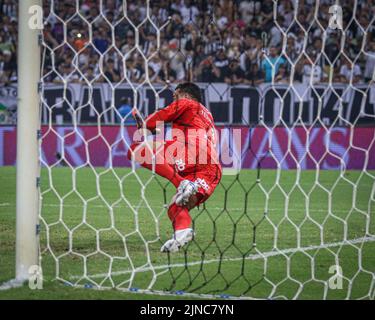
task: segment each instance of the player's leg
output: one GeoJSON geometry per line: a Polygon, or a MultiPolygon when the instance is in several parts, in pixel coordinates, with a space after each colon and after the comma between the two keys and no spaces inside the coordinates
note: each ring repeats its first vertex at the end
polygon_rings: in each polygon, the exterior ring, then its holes
{"type": "Polygon", "coordinates": [[[178,196],[178,192],[174,197],[169,207],[168,214],[174,229],[174,234],[172,238],[166,242],[161,248],[161,252],[176,252],[183,246],[192,241],[195,235],[194,231],[192,228],[192,220],[189,211],[200,204],[206,201],[214,191],[221,178],[221,172],[215,172],[211,175],[207,175],[200,173],[191,175],[190,177],[186,177],[198,187],[188,198],[185,198],[185,194],[183,192],[183,205],[178,205],[175,200],[178,196]]]}
{"type": "Polygon", "coordinates": [[[169,205],[168,214],[169,219],[171,220],[174,231],[190,228],[192,220],[189,211],[195,207],[201,202],[198,200],[203,198],[203,195],[199,194],[194,194],[189,199],[187,204],[181,206],[177,204],[172,200],[171,204],[169,205]]]}
{"type": "Polygon", "coordinates": [[[192,228],[192,220],[189,211],[200,204],[205,202],[211,195],[220,181],[221,177],[221,168],[218,166],[210,166],[202,168],[204,169],[200,172],[184,177],[194,183],[198,187],[187,199],[183,198],[183,205],[178,205],[175,200],[178,192],[173,198],[168,211],[168,215],[172,223],[174,230],[174,236],[161,247],[161,252],[176,252],[183,246],[193,239],[195,234],[192,228]]]}
{"type": "MultiPolygon", "coordinates": [[[[167,159],[165,152],[166,148],[160,149],[160,145],[153,144],[148,147],[143,143],[133,143],[128,151],[128,156],[129,160],[133,159],[139,163],[142,166],[152,171],[153,169],[153,162],[155,163],[154,168],[156,173],[172,182],[177,189],[177,192],[174,199],[177,205],[181,205],[187,202],[187,199],[197,191],[197,185],[193,182],[181,177],[172,164],[167,159]],[[154,160],[153,155],[155,155],[154,160]]],[[[166,146],[176,142],[170,141],[165,142],[166,146]]],[[[172,155],[169,155],[169,159],[173,159],[172,155]]]]}
{"type": "Polygon", "coordinates": [[[173,165],[169,164],[166,160],[163,152],[159,152],[158,146],[154,145],[149,148],[143,143],[135,143],[130,146],[128,153],[128,159],[131,160],[133,159],[138,162],[141,166],[150,170],[151,172],[153,169],[153,160],[155,164],[154,167],[155,172],[159,175],[169,180],[177,189],[180,185],[181,181],[185,180],[176,172],[176,171],[173,165]],[[153,155],[155,155],[154,161],[153,159],[153,155]]]}
{"type": "Polygon", "coordinates": [[[168,211],[168,216],[171,221],[174,230],[174,234],[172,238],[164,243],[164,244],[161,248],[161,252],[177,252],[183,246],[189,242],[194,239],[194,232],[192,228],[192,219],[188,211],[197,206],[203,196],[204,195],[199,194],[195,194],[190,197],[187,204],[182,206],[177,205],[174,200],[170,205],[168,211]]]}

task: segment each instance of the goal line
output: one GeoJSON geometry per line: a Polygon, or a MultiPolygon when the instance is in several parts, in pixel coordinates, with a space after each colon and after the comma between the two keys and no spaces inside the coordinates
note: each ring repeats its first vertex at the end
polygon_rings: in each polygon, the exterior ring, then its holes
{"type": "MultiPolygon", "coordinates": [[[[195,266],[205,264],[209,264],[217,262],[233,262],[245,260],[256,260],[283,255],[284,256],[298,252],[306,252],[321,249],[325,249],[343,246],[348,245],[355,245],[361,243],[371,242],[375,242],[375,236],[367,236],[359,238],[337,242],[296,248],[277,250],[268,251],[263,253],[256,249],[260,253],[248,255],[247,257],[230,258],[214,259],[199,261],[183,263],[165,265],[149,267],[142,266],[131,270],[118,271],[110,273],[110,276],[117,276],[126,274],[143,272],[159,270],[163,270],[167,271],[171,268],[178,268],[190,266],[195,266]]],[[[101,273],[88,276],[71,276],[70,279],[72,280],[88,278],[99,278],[108,277],[109,273],[101,273]]]]}

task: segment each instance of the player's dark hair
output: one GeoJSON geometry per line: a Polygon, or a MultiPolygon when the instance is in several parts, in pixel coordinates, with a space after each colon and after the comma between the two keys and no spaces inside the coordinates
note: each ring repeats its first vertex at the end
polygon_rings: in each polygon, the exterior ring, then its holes
{"type": "Polygon", "coordinates": [[[186,83],[181,83],[178,85],[177,86],[175,90],[179,90],[184,93],[188,94],[191,98],[199,102],[201,102],[201,91],[199,87],[195,84],[190,82],[184,82],[186,83]]]}

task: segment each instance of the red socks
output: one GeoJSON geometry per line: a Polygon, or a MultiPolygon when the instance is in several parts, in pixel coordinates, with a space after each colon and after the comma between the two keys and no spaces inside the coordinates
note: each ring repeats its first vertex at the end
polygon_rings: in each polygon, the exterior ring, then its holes
{"type": "Polygon", "coordinates": [[[172,204],[171,204],[168,210],[168,216],[172,223],[174,231],[185,229],[191,227],[191,224],[192,220],[189,214],[189,212],[187,208],[178,206],[174,203],[172,204]]]}
{"type": "MultiPolygon", "coordinates": [[[[163,157],[162,153],[156,153],[155,156],[155,172],[159,175],[167,179],[177,188],[183,179],[175,170],[173,166],[167,163],[167,162],[163,157]]],[[[153,170],[152,157],[152,152],[145,147],[141,147],[137,148],[139,146],[138,142],[131,145],[128,151],[128,159],[131,160],[133,155],[134,159],[143,167],[148,169],[152,171],[153,170]]]]}

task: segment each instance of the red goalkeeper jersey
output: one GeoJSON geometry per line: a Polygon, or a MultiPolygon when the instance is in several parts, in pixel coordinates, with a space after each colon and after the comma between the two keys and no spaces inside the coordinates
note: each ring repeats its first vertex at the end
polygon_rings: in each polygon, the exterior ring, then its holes
{"type": "Polygon", "coordinates": [[[168,106],[152,114],[146,118],[146,122],[147,128],[151,130],[155,129],[157,121],[162,121],[167,123],[172,122],[173,124],[173,128],[177,128],[186,132],[188,128],[210,130],[215,128],[213,118],[211,114],[203,105],[196,101],[184,98],[175,101],[168,106]]]}
{"type": "MultiPolygon", "coordinates": [[[[216,149],[216,129],[212,115],[209,110],[200,103],[194,100],[184,98],[175,101],[163,109],[160,110],[147,117],[145,121],[147,129],[153,131],[156,127],[157,122],[163,122],[167,123],[172,122],[172,129],[179,129],[183,136],[184,142],[186,147],[193,142],[194,142],[197,147],[197,153],[202,152],[202,148],[206,148],[208,163],[214,163],[218,165],[218,159],[216,149]]],[[[180,140],[178,135],[173,138],[173,140],[180,140]]]]}

